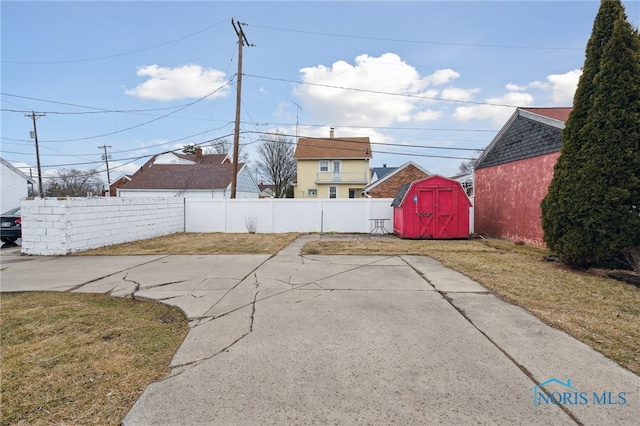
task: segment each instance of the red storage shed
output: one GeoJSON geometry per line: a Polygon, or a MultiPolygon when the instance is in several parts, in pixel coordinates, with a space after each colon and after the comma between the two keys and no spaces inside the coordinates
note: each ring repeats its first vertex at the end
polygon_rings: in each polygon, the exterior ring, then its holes
{"type": "Polygon", "coordinates": [[[395,234],[402,238],[417,239],[446,239],[469,238],[469,210],[471,203],[465,191],[459,182],[436,175],[427,178],[415,181],[400,188],[392,204],[394,208],[393,226],[395,234]]]}

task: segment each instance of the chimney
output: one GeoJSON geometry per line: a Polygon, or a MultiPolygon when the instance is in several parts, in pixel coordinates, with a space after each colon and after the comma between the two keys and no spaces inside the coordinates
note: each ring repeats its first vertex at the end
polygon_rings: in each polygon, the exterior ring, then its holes
{"type": "Polygon", "coordinates": [[[330,138],[334,138],[334,127],[331,127],[330,130],[330,138]]]}
{"type": "Polygon", "coordinates": [[[202,149],[201,147],[197,147],[195,148],[196,160],[201,160],[203,155],[202,149]]]}
{"type": "Polygon", "coordinates": [[[383,164],[383,168],[387,168],[387,164],[383,164]]]}

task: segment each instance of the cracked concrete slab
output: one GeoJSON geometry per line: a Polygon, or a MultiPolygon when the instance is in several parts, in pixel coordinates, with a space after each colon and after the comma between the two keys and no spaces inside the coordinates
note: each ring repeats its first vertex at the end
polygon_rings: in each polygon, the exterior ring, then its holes
{"type": "Polygon", "coordinates": [[[184,312],[188,320],[205,317],[212,307],[226,294],[226,290],[195,291],[186,293],[183,291],[171,291],[149,290],[147,291],[139,291],[135,293],[136,298],[161,301],[163,303],[176,307],[184,312]]]}
{"type": "Polygon", "coordinates": [[[197,256],[177,255],[171,255],[143,267],[137,268],[129,273],[128,279],[141,283],[141,286],[146,288],[165,283],[192,280],[202,281],[207,278],[221,280],[226,279],[239,281],[270,257],[266,255],[201,255],[197,256]]]}
{"type": "Polygon", "coordinates": [[[473,424],[494,423],[498,417],[502,423],[529,424],[574,424],[558,407],[536,413],[525,390],[532,386],[532,382],[464,319],[436,292],[400,292],[388,293],[356,291],[346,297],[340,292],[315,290],[317,297],[302,303],[292,303],[298,295],[291,291],[256,305],[253,331],[226,351],[182,371],[180,375],[150,386],[124,421],[124,425],[197,424],[241,424],[266,422],[272,424],[473,424]]]}
{"type": "MultiPolygon", "coordinates": [[[[565,383],[569,378],[573,386],[578,392],[586,392],[585,397],[589,403],[577,403],[565,405],[579,419],[585,419],[584,424],[632,424],[640,418],[640,404],[638,400],[640,393],[640,378],[633,373],[619,366],[593,349],[563,332],[548,326],[523,309],[505,302],[490,294],[449,294],[451,301],[476,327],[519,364],[525,367],[530,374],[540,383],[555,377],[565,383]],[[603,393],[612,392],[609,404],[594,404],[594,391],[601,400],[603,393]],[[621,405],[620,391],[637,402],[621,405]]],[[[556,386],[549,389],[550,392],[565,392],[566,388],[556,386]]]]}
{"type": "Polygon", "coordinates": [[[360,290],[418,291],[433,291],[433,288],[421,277],[414,271],[406,265],[400,266],[378,265],[377,261],[370,264],[352,269],[351,269],[317,281],[317,284],[326,289],[343,290],[360,290]]]}
{"type": "Polygon", "coordinates": [[[432,258],[423,256],[416,256],[404,255],[400,257],[418,271],[428,280],[435,289],[441,292],[476,292],[485,293],[488,291],[478,283],[472,280],[468,277],[458,272],[446,267],[440,262],[432,258]]]}
{"type": "Polygon", "coordinates": [[[170,367],[174,368],[208,360],[230,346],[249,331],[251,319],[252,307],[249,306],[225,316],[201,322],[197,325],[192,327],[189,333],[171,361],[170,367]]]}
{"type": "Polygon", "coordinates": [[[93,282],[120,272],[145,265],[150,262],[157,261],[165,256],[135,256],[118,258],[115,262],[112,257],[100,256],[77,256],[55,257],[27,256],[35,260],[10,265],[10,267],[3,268],[2,275],[1,291],[5,292],[26,291],[68,291],[88,283],[93,282]]]}

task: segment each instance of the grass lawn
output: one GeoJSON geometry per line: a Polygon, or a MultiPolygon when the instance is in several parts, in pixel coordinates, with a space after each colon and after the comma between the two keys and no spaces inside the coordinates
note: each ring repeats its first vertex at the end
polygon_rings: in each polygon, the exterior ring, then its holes
{"type": "Polygon", "coordinates": [[[274,254],[297,238],[301,234],[295,233],[272,234],[226,233],[178,233],[151,239],[116,245],[80,252],[74,255],[87,256],[114,255],[148,255],[159,254],[192,255],[239,254],[274,254]]]}
{"type": "MultiPolygon", "coordinates": [[[[188,325],[180,312],[168,306],[106,296],[68,293],[26,293],[22,294],[3,294],[0,306],[2,362],[2,424],[82,424],[119,424],[148,384],[166,375],[169,362],[188,331],[188,325]]],[[[640,289],[628,284],[564,268],[560,265],[542,260],[547,251],[494,239],[459,241],[399,240],[332,240],[328,238],[307,243],[302,251],[307,254],[425,255],[430,256],[474,279],[502,299],[526,309],[548,324],[568,333],[635,373],[640,375],[640,289]]],[[[88,251],[79,255],[214,254],[274,254],[300,234],[214,234],[180,234],[88,251]]]]}
{"type": "Polygon", "coordinates": [[[176,309],[159,303],[143,302],[101,295],[66,293],[3,293],[0,306],[0,324],[2,356],[1,383],[2,425],[48,425],[55,424],[78,425],[83,424],[118,425],[148,385],[168,374],[169,363],[188,331],[188,324],[182,313],[176,309]]]}

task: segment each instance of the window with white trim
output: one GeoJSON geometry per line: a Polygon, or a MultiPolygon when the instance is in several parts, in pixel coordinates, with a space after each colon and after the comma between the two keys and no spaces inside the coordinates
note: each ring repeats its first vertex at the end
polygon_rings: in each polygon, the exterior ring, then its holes
{"type": "Polygon", "coordinates": [[[308,191],[307,195],[310,197],[316,197],[317,195],[317,189],[315,188],[309,188],[308,191]]]}
{"type": "Polygon", "coordinates": [[[335,186],[330,186],[328,189],[329,192],[328,193],[329,198],[337,198],[337,187],[335,186]]]}
{"type": "Polygon", "coordinates": [[[322,160],[319,162],[320,172],[328,172],[329,170],[329,161],[327,160],[322,160]]]}

